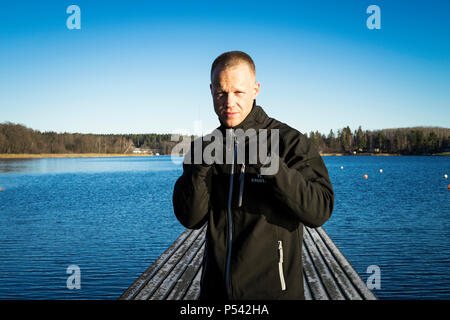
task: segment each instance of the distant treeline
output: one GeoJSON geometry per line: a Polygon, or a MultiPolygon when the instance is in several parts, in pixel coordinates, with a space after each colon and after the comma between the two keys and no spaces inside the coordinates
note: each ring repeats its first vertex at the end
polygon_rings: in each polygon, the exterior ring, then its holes
{"type": "Polygon", "coordinates": [[[387,129],[370,131],[366,130],[362,130],[361,126],[353,132],[348,126],[346,128],[340,129],[335,134],[332,129],[327,136],[318,132],[310,132],[308,137],[317,148],[323,153],[352,153],[356,151],[358,153],[385,153],[409,155],[428,154],[438,153],[448,151],[450,144],[450,129],[437,127],[420,127],[387,129]]]}
{"type": "MultiPolygon", "coordinates": [[[[170,154],[172,149],[178,142],[171,141],[171,134],[91,134],[42,132],[28,128],[23,125],[8,122],[0,124],[0,154],[41,153],[133,153],[136,148],[152,153],[170,154]]],[[[329,134],[325,135],[318,132],[310,132],[307,136],[321,153],[382,153],[409,154],[430,154],[448,151],[450,143],[450,128],[423,127],[388,129],[370,131],[359,128],[353,132],[347,127],[339,130],[335,133],[331,129],[329,134]]]]}
{"type": "Polygon", "coordinates": [[[132,153],[137,147],[152,153],[169,154],[176,142],[170,141],[171,134],[91,134],[69,133],[42,132],[28,128],[20,124],[16,124],[8,122],[0,125],[0,153],[7,154],[14,154],[29,153],[31,154],[44,153],[132,153]]]}

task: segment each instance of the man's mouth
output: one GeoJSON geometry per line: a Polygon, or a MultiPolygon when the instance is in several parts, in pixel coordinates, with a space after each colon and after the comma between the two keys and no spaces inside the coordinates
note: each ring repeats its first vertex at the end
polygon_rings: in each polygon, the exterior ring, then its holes
{"type": "Polygon", "coordinates": [[[225,112],[224,114],[226,118],[233,118],[238,116],[240,114],[237,112],[225,112]]]}

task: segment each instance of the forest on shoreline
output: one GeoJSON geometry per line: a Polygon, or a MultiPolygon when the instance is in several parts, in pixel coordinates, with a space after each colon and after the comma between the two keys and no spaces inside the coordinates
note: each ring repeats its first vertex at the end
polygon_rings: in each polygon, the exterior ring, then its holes
{"type": "MultiPolygon", "coordinates": [[[[158,134],[154,133],[142,134],[92,134],[70,133],[42,132],[32,129],[20,124],[6,122],[0,124],[0,154],[39,154],[44,153],[51,154],[74,153],[131,154],[140,153],[157,154],[170,154],[177,141],[171,141],[172,134],[158,134]]],[[[418,127],[372,130],[364,130],[360,127],[353,132],[348,126],[335,132],[331,129],[327,136],[317,131],[305,134],[322,154],[389,154],[412,155],[427,155],[450,152],[450,128],[432,127],[418,127]]]]}

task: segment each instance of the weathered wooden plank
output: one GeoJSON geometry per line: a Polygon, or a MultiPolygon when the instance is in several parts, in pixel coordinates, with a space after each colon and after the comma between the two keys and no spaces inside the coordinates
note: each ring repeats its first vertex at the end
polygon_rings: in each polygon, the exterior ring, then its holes
{"type": "Polygon", "coordinates": [[[305,273],[303,270],[303,282],[304,290],[305,300],[312,300],[311,292],[310,291],[308,282],[305,277],[305,273]]]}
{"type": "Polygon", "coordinates": [[[137,294],[136,293],[135,300],[147,300],[160,285],[168,274],[173,269],[184,254],[189,249],[193,242],[203,231],[203,229],[199,229],[201,230],[196,230],[190,233],[186,239],[181,244],[176,251],[172,253],[168,260],[161,266],[153,276],[137,294]]]}
{"type": "Polygon", "coordinates": [[[329,300],[328,295],[312,262],[308,248],[305,244],[302,247],[302,254],[303,268],[305,275],[310,291],[311,296],[313,300],[329,300]]]}
{"type": "Polygon", "coordinates": [[[198,251],[198,252],[190,263],[186,267],[183,273],[180,278],[176,282],[169,295],[168,294],[167,300],[181,300],[185,295],[187,291],[191,285],[202,263],[204,250],[205,246],[203,245],[198,251]]]}
{"type": "Polygon", "coordinates": [[[376,300],[377,298],[367,287],[357,272],[335,244],[324,230],[321,228],[317,230],[324,242],[326,244],[330,251],[341,266],[345,271],[346,274],[352,282],[354,286],[359,292],[363,299],[370,300],[376,300]]]}
{"type": "Polygon", "coordinates": [[[313,242],[317,247],[335,280],[340,289],[346,299],[355,300],[360,300],[363,298],[360,294],[356,289],[337,261],[323,241],[317,229],[308,228],[308,230],[313,242]]]}
{"type": "MultiPolygon", "coordinates": [[[[202,274],[202,269],[201,265],[205,246],[206,225],[199,230],[185,230],[176,241],[123,293],[119,299],[178,299],[193,300],[198,299],[200,292],[200,282],[202,274]]],[[[366,286],[355,270],[322,228],[313,229],[305,227],[304,234],[302,255],[303,261],[303,278],[305,294],[305,299],[310,300],[317,299],[321,300],[334,299],[376,299],[376,297],[366,286]]]]}
{"type": "Polygon", "coordinates": [[[199,298],[200,294],[200,285],[203,268],[200,266],[195,277],[194,278],[183,299],[184,300],[196,300],[199,298]]]}
{"type": "Polygon", "coordinates": [[[333,276],[315,244],[312,239],[309,232],[309,228],[305,226],[304,231],[304,243],[308,249],[311,257],[312,263],[316,270],[320,280],[324,286],[330,300],[343,300],[345,299],[344,295],[340,291],[340,289],[335,280],[333,276]]]}
{"type": "Polygon", "coordinates": [[[163,281],[149,298],[149,299],[154,300],[162,300],[166,299],[175,285],[177,281],[182,275],[185,272],[186,268],[191,262],[193,260],[204,244],[205,238],[200,234],[194,241],[190,247],[185,251],[183,256],[177,263],[175,267],[169,272],[163,281]]]}
{"type": "Polygon", "coordinates": [[[125,300],[129,300],[134,299],[137,294],[164,264],[170,257],[193,231],[194,230],[186,229],[172,244],[145,272],[140,276],[138,278],[118,299],[125,300]]]}

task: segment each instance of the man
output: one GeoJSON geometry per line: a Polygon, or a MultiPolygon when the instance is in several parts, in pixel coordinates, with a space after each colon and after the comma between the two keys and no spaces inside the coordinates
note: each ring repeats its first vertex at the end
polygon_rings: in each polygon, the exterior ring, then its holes
{"type": "Polygon", "coordinates": [[[193,163],[193,149],[200,140],[201,152],[207,149],[209,137],[199,138],[191,144],[191,150],[186,154],[183,166],[183,174],[177,181],[174,188],[173,201],[175,215],[185,227],[197,229],[208,223],[201,286],[200,299],[304,299],[301,255],[304,225],[315,227],[321,226],[331,215],[334,202],[334,194],[325,165],[317,151],[300,132],[281,122],[267,116],[261,107],[256,105],[256,98],[260,90],[260,83],[256,82],[255,65],[248,55],[239,51],[230,51],[218,56],[212,65],[210,88],[216,113],[221,125],[215,130],[228,138],[222,144],[226,153],[233,149],[232,156],[224,163],[203,160],[199,163],[193,163]],[[268,144],[268,150],[277,151],[278,155],[269,158],[276,163],[275,170],[263,172],[268,166],[267,159],[251,162],[251,135],[268,144]],[[235,137],[238,131],[251,132],[243,145],[241,141],[239,148],[247,152],[243,160],[237,161],[238,142],[234,138],[230,149],[229,137],[235,137]],[[280,140],[274,142],[274,135],[280,140]],[[269,135],[263,135],[265,129],[269,135]]]}

